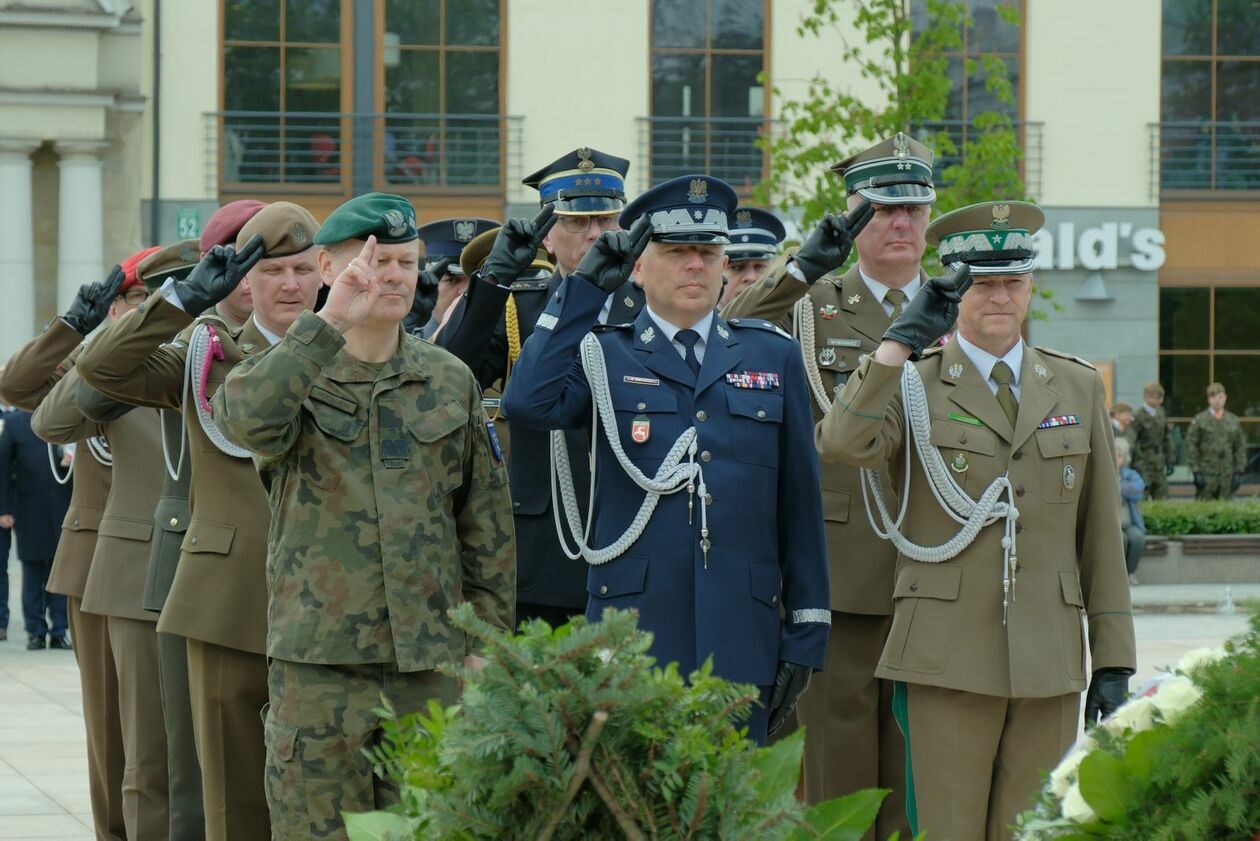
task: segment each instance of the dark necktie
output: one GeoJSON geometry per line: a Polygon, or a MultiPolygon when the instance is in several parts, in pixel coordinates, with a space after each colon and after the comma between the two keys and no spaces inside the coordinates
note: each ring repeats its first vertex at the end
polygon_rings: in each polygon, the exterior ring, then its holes
{"type": "Polygon", "coordinates": [[[906,294],[901,289],[890,289],[885,293],[884,300],[893,305],[890,317],[894,322],[902,313],[904,304],[906,300],[906,294]]]}
{"type": "Polygon", "coordinates": [[[998,402],[1013,427],[1015,426],[1018,410],[1018,403],[1011,387],[1013,379],[1013,373],[1010,367],[1003,361],[998,361],[991,370],[991,379],[998,384],[996,396],[998,402]]]}
{"type": "Polygon", "coordinates": [[[701,365],[695,351],[695,345],[699,341],[700,337],[697,331],[690,329],[679,330],[675,335],[675,341],[685,347],[685,362],[694,374],[698,376],[701,365]]]}

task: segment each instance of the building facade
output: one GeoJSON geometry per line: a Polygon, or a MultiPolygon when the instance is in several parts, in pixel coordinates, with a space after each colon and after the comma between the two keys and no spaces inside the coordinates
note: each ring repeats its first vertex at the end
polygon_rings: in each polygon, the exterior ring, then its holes
{"type": "MultiPolygon", "coordinates": [[[[863,98],[880,95],[841,55],[859,36],[843,23],[803,37],[796,28],[813,0],[265,0],[47,0],[37,5],[0,0],[0,274],[7,291],[0,352],[11,350],[63,305],[76,287],[141,245],[195,235],[219,203],[244,196],[300,201],[320,216],[351,195],[378,188],[411,196],[422,220],[462,214],[503,218],[537,206],[520,177],[578,144],[594,146],[632,159],[630,192],[687,171],[709,170],[746,192],[769,171],[755,139],[778,130],[782,101],[804,95],[809,79],[820,73],[863,98]]],[[[1206,383],[1222,380],[1253,444],[1260,445],[1260,378],[1246,376],[1260,357],[1260,265],[1248,237],[1260,219],[1260,17],[1248,0],[961,0],[975,21],[951,70],[950,119],[964,133],[973,114],[995,106],[980,69],[967,73],[965,61],[987,54],[1003,56],[1018,94],[1011,115],[1019,126],[1029,191],[1047,211],[1036,278],[1055,294],[1028,330],[1030,340],[1070,351],[1101,365],[1116,400],[1140,401],[1143,384],[1157,378],[1168,388],[1170,414],[1184,424],[1203,404],[1206,383]],[[998,5],[1014,7],[1021,24],[1005,23],[998,5]]]]}

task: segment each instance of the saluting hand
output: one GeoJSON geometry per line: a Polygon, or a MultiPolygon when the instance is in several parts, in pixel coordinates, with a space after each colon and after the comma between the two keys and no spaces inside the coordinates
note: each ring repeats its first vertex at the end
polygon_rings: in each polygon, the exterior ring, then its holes
{"type": "Polygon", "coordinates": [[[807,282],[811,284],[829,272],[843,265],[851,252],[854,240],[874,215],[874,206],[863,197],[855,208],[846,214],[827,214],[792,258],[799,267],[807,282]]]}
{"type": "Polygon", "coordinates": [[[581,260],[575,274],[609,294],[613,292],[629,279],[635,264],[651,239],[652,225],[648,215],[644,214],[634,223],[629,231],[606,231],[591,246],[581,260]]]}
{"type": "Polygon", "coordinates": [[[229,296],[236,288],[244,277],[265,254],[265,246],[261,235],[254,234],[239,251],[232,245],[216,245],[209,250],[185,280],[174,282],[174,290],[185,310],[190,315],[196,317],[229,296]]]}
{"type": "Polygon", "coordinates": [[[344,333],[361,323],[368,315],[380,294],[380,284],[376,273],[377,251],[377,238],[370,235],[359,252],[332,282],[324,305],[317,314],[340,332],[344,333]]]}
{"type": "Polygon", "coordinates": [[[70,327],[83,335],[87,335],[103,322],[114,299],[120,294],[126,276],[120,265],[116,265],[104,282],[94,282],[81,286],[74,301],[61,319],[70,327]]]}
{"type": "Polygon", "coordinates": [[[497,285],[507,287],[536,259],[539,245],[556,221],[554,204],[546,204],[533,220],[515,219],[509,220],[499,231],[480,272],[483,278],[492,279],[497,285]]]}
{"type": "Polygon", "coordinates": [[[898,318],[883,335],[883,339],[897,342],[909,348],[912,361],[919,359],[925,348],[934,344],[951,330],[957,320],[959,304],[963,295],[971,284],[970,267],[963,263],[958,263],[945,275],[929,279],[898,318]]]}

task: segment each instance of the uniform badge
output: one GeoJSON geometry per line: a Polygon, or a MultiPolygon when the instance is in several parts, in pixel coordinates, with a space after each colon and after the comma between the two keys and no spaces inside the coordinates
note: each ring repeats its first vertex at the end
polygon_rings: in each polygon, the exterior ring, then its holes
{"type": "Polygon", "coordinates": [[[475,235],[476,223],[472,220],[456,220],[454,223],[454,235],[456,240],[460,242],[466,243],[472,240],[475,235]]]}
{"type": "Polygon", "coordinates": [[[736,215],[736,225],[739,227],[750,227],[752,223],[751,213],[747,210],[741,210],[736,215]]]}
{"type": "Polygon", "coordinates": [[[503,460],[503,451],[493,421],[487,419],[486,427],[489,440],[495,459],[501,463],[503,460]]]}
{"type": "Polygon", "coordinates": [[[856,293],[847,298],[847,303],[850,305],[855,305],[861,302],[861,297],[860,293],[856,293]]]}
{"type": "Polygon", "coordinates": [[[581,147],[576,150],[579,159],[578,170],[584,173],[589,172],[595,168],[595,164],[591,158],[591,150],[587,147],[581,147]]]}
{"type": "Polygon", "coordinates": [[[768,289],[773,287],[775,282],[773,277],[767,277],[763,282],[763,287],[768,289]]]}
{"type": "Polygon", "coordinates": [[[955,472],[961,474],[966,472],[969,468],[969,464],[966,455],[960,452],[956,454],[951,464],[951,469],[955,472]]]}
{"type": "Polygon", "coordinates": [[[1059,427],[1080,425],[1079,417],[1074,415],[1068,415],[1064,416],[1050,416],[1046,418],[1038,425],[1037,429],[1047,429],[1059,427]]]}
{"type": "Polygon", "coordinates": [[[650,427],[650,419],[645,415],[638,415],[632,420],[631,427],[631,438],[635,443],[640,444],[647,442],[649,440],[651,432],[650,427]]]}
{"type": "Polygon", "coordinates": [[[706,179],[702,178],[694,178],[690,180],[687,200],[691,203],[704,203],[708,197],[708,184],[706,179]]]}
{"type": "Polygon", "coordinates": [[[989,226],[993,229],[1004,229],[1009,227],[1010,206],[1007,204],[997,204],[992,206],[992,220],[989,226]]]}
{"type": "Polygon", "coordinates": [[[382,215],[382,220],[386,225],[389,236],[394,237],[402,237],[407,231],[406,218],[402,212],[396,209],[391,209],[385,211],[382,215]]]}
{"type": "Polygon", "coordinates": [[[730,339],[730,334],[727,328],[723,324],[719,323],[716,326],[716,331],[722,339],[730,339]]]}
{"type": "Polygon", "coordinates": [[[1047,376],[1047,369],[1041,364],[1039,363],[1034,366],[1034,371],[1039,377],[1044,378],[1047,376]]]}
{"type": "Polygon", "coordinates": [[[857,348],[861,346],[861,340],[857,338],[827,338],[826,344],[831,347],[844,347],[857,348]]]}
{"type": "Polygon", "coordinates": [[[894,136],[893,141],[894,154],[899,159],[905,160],[909,155],[908,138],[900,132],[894,136]]]}
{"type": "Polygon", "coordinates": [[[951,379],[959,379],[964,370],[964,366],[960,363],[955,363],[948,369],[948,374],[951,379]]]}
{"type": "Polygon", "coordinates": [[[831,348],[825,348],[819,353],[818,362],[820,365],[827,366],[834,365],[837,359],[836,352],[831,348]]]}
{"type": "Polygon", "coordinates": [[[660,380],[655,378],[650,378],[627,375],[623,376],[623,382],[636,385],[653,386],[660,386],[660,380]]]}
{"type": "Polygon", "coordinates": [[[299,222],[295,222],[291,227],[290,234],[294,242],[299,245],[305,245],[309,240],[308,234],[303,224],[299,222]]]}
{"type": "Polygon", "coordinates": [[[829,320],[835,317],[839,309],[834,305],[830,304],[826,304],[819,308],[819,315],[825,320],[829,320]]]}
{"type": "Polygon", "coordinates": [[[841,370],[847,368],[847,358],[840,358],[838,361],[838,366],[841,370]]]}
{"type": "Polygon", "coordinates": [[[640,335],[640,341],[646,344],[651,343],[655,337],[655,332],[653,327],[649,326],[643,330],[640,335]]]}
{"type": "Polygon", "coordinates": [[[1071,465],[1065,465],[1063,472],[1063,485],[1066,490],[1071,490],[1074,488],[1076,479],[1076,473],[1074,469],[1071,465]]]}
{"type": "Polygon", "coordinates": [[[627,295],[623,300],[623,305],[628,308],[633,308],[635,303],[633,298],[627,295]]]}

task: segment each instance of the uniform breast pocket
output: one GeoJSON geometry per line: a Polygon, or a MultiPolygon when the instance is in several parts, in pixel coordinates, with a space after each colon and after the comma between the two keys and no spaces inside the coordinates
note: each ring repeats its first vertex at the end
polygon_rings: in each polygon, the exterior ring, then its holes
{"type": "Polygon", "coordinates": [[[1043,498],[1048,502],[1069,503],[1077,501],[1084,483],[1087,461],[1091,450],[1086,428],[1079,426],[1038,430],[1035,434],[1042,463],[1043,498]]]}
{"type": "Polygon", "coordinates": [[[430,410],[419,410],[410,402],[406,402],[403,412],[408,428],[419,444],[418,453],[411,457],[418,457],[432,484],[431,494],[435,497],[445,496],[462,485],[466,430],[469,420],[468,409],[458,401],[450,400],[430,410]]]}
{"type": "Polygon", "coordinates": [[[644,459],[663,459],[672,447],[681,431],[676,395],[662,387],[628,386],[614,389],[611,396],[617,419],[618,431],[623,448],[637,463],[644,459]]]}
{"type": "Polygon", "coordinates": [[[779,453],[779,433],[783,418],[783,395],[773,391],[732,389],[726,391],[727,402],[731,420],[733,455],[739,462],[773,467],[777,465],[779,453]]]}
{"type": "Polygon", "coordinates": [[[938,448],[945,463],[958,485],[974,497],[981,493],[993,479],[997,442],[995,433],[985,427],[972,425],[937,417],[932,420],[931,442],[938,448]]]}
{"type": "Polygon", "coordinates": [[[303,406],[312,431],[330,440],[327,446],[305,448],[298,456],[301,473],[304,479],[326,490],[335,490],[346,467],[347,457],[353,444],[359,437],[366,423],[366,414],[354,400],[316,385],[303,406]]]}

